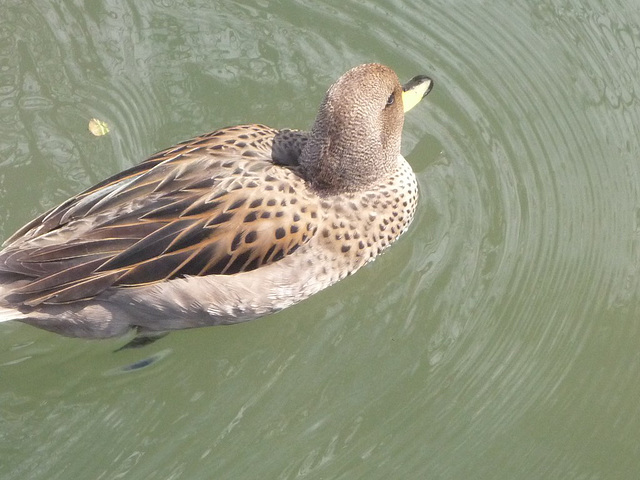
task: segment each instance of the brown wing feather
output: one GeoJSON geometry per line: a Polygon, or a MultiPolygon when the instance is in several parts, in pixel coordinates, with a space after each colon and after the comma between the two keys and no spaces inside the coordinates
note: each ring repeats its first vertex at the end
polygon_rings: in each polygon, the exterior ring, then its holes
{"type": "Polygon", "coordinates": [[[24,278],[26,283],[12,292],[14,299],[29,305],[44,303],[63,303],[95,296],[110,286],[137,286],[188,275],[227,275],[250,271],[281,259],[305,243],[316,233],[318,215],[315,203],[307,197],[303,182],[292,169],[274,165],[269,157],[269,133],[260,126],[246,126],[222,130],[163,151],[140,164],[101,183],[36,219],[14,235],[0,256],[0,272],[24,278]],[[253,137],[260,139],[257,147],[250,142],[253,137]]]}
{"type": "MultiPolygon", "coordinates": [[[[97,184],[69,200],[37,217],[17,231],[3,243],[4,248],[16,242],[40,235],[57,228],[73,219],[85,215],[100,200],[129,181],[135,181],[162,164],[169,164],[169,168],[165,170],[165,176],[155,186],[162,189],[167,184],[173,184],[173,190],[179,188],[177,182],[181,169],[172,168],[181,163],[188,169],[192,158],[199,155],[229,156],[267,160],[278,164],[297,165],[297,158],[307,138],[306,133],[290,130],[279,131],[263,125],[251,124],[223,128],[178,144],[156,153],[139,164],[123,171],[97,184]]],[[[193,176],[183,176],[183,180],[193,182],[193,176]]],[[[202,178],[202,182],[212,183],[210,178],[202,178]]],[[[143,190],[138,190],[138,194],[143,194],[143,190]]]]}

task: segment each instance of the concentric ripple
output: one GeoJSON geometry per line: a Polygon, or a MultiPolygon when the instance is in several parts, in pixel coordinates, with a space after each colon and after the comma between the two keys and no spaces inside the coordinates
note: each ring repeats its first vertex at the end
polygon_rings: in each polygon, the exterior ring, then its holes
{"type": "Polygon", "coordinates": [[[388,2],[215,2],[170,0],[121,4],[65,0],[56,4],[5,2],[0,20],[0,235],[4,238],[33,215],[162,147],[214,128],[253,120],[279,127],[307,128],[328,83],[357,62],[379,61],[393,66],[403,80],[422,73],[435,77],[435,90],[405,119],[404,153],[418,174],[422,196],[414,226],[386,255],[339,285],[269,319],[245,325],[172,334],[145,351],[112,353],[122,342],[90,343],[65,339],[21,325],[1,324],[0,376],[6,386],[0,400],[0,450],[9,452],[0,463],[1,478],[247,478],[633,478],[640,469],[639,357],[640,217],[640,105],[640,14],[631,0],[514,2],[505,0],[470,2],[399,0],[388,2]],[[108,122],[112,133],[96,139],[85,130],[91,116],[108,122]],[[119,376],[123,365],[146,366],[119,376]]]}
{"type": "MultiPolygon", "coordinates": [[[[514,439],[511,451],[535,456],[542,473],[557,476],[590,461],[580,441],[564,443],[576,431],[603,450],[615,451],[608,442],[613,436],[602,423],[583,423],[591,402],[582,402],[583,414],[572,414],[577,396],[607,406],[610,391],[624,391],[631,396],[621,402],[629,408],[633,394],[624,385],[640,372],[640,365],[630,339],[637,335],[638,287],[638,151],[638,27],[619,11],[601,6],[557,8],[549,4],[516,8],[494,5],[482,10],[460,6],[429,10],[437,19],[428,25],[434,48],[430,61],[437,65],[432,132],[442,147],[437,160],[421,174],[424,208],[410,241],[434,240],[433,226],[448,232],[415,253],[439,252],[435,263],[428,254],[401,275],[418,276],[411,297],[424,306],[412,312],[412,321],[432,323],[426,350],[431,374],[424,395],[440,407],[414,425],[416,430],[436,423],[447,424],[453,442],[459,442],[462,431],[479,443],[468,448],[486,453],[497,446],[484,444],[481,439],[496,438],[503,449],[514,439]],[[553,431],[560,417],[566,431],[549,436],[546,447],[530,441],[529,435],[553,431]],[[543,467],[542,457],[551,462],[543,467]]],[[[523,457],[514,454],[510,460],[515,471],[525,471],[523,457]]],[[[629,409],[624,421],[639,425],[638,409],[629,409]]],[[[622,412],[614,408],[608,421],[620,421],[622,412]]],[[[629,465],[612,463],[606,467],[624,470],[629,465]]],[[[460,463],[459,474],[469,465],[460,463]]]]}

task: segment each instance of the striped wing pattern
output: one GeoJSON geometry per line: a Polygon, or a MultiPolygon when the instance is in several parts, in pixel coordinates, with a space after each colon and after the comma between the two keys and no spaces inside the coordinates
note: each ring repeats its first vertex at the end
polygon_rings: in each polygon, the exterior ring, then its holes
{"type": "Polygon", "coordinates": [[[271,157],[271,143],[277,132],[257,124],[220,130],[168,149],[78,195],[33,221],[8,240],[0,262],[0,273],[26,281],[12,293],[12,300],[31,306],[64,303],[93,297],[111,286],[133,287],[190,275],[230,275],[250,271],[280,260],[307,242],[316,233],[318,222],[318,207],[306,193],[304,182],[297,175],[294,167],[275,166],[271,157]]]}

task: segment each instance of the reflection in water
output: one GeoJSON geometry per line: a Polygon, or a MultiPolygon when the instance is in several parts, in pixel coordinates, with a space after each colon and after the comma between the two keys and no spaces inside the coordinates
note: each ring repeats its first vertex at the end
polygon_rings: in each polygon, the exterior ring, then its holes
{"type": "Polygon", "coordinates": [[[366,61],[382,61],[408,77],[418,72],[433,73],[437,86],[428,105],[407,117],[404,140],[407,157],[418,173],[422,196],[415,224],[395,249],[344,284],[277,316],[250,325],[173,334],[148,351],[111,353],[120,344],[71,341],[19,325],[2,324],[1,377],[8,388],[0,394],[0,450],[10,452],[0,467],[1,478],[33,478],[114,477],[233,478],[420,478],[630,478],[638,469],[638,303],[640,252],[640,169],[638,162],[639,14],[632,2],[541,2],[394,2],[387,4],[321,4],[166,2],[88,6],[67,1],[57,5],[11,3],[3,7],[0,29],[0,231],[3,239],[35,214],[162,147],[217,127],[249,121],[307,128],[326,85],[349,66],[366,61]],[[108,136],[94,139],[85,128],[94,115],[113,127],[108,136]],[[161,360],[125,375],[103,375],[150,358],[161,360]],[[159,358],[155,348],[173,352],[159,358]]]}

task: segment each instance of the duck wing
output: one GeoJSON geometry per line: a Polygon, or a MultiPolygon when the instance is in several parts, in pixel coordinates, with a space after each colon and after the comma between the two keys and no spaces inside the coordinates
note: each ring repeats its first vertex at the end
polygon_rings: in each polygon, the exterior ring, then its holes
{"type": "Polygon", "coordinates": [[[298,174],[295,167],[274,165],[271,147],[276,130],[253,125],[221,130],[168,149],[72,198],[31,222],[9,239],[0,255],[0,275],[17,282],[9,296],[11,301],[30,306],[65,303],[91,298],[112,286],[134,287],[191,275],[230,275],[250,271],[280,260],[307,242],[316,233],[318,222],[318,205],[308,193],[304,180],[298,174]]]}

